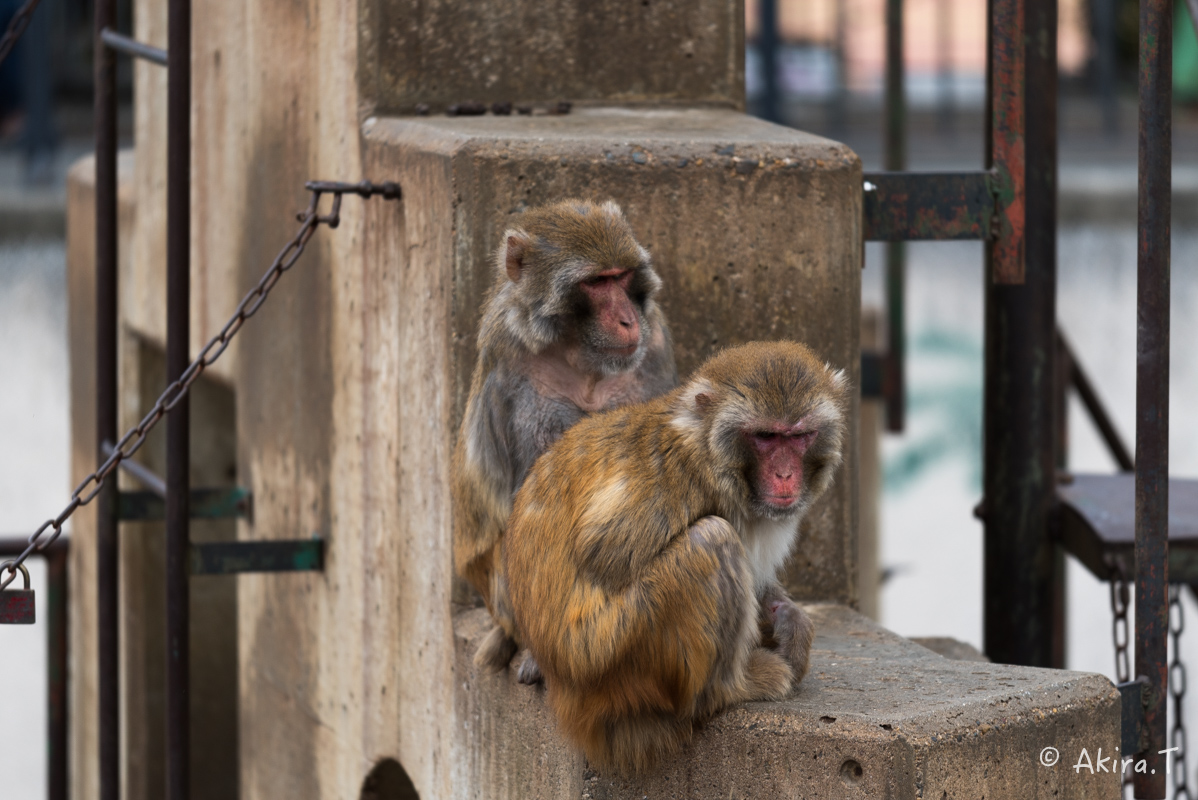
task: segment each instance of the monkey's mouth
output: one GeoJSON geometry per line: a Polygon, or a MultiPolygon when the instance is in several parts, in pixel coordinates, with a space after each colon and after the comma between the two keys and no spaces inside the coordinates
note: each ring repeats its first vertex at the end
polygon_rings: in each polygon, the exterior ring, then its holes
{"type": "Polygon", "coordinates": [[[789,508],[796,503],[798,499],[798,494],[793,495],[763,495],[762,498],[766,504],[774,508],[783,509],[789,508]]]}
{"type": "Polygon", "coordinates": [[[615,347],[603,348],[603,351],[607,354],[612,356],[627,357],[631,356],[635,354],[639,346],[637,343],[626,347],[615,347]]]}

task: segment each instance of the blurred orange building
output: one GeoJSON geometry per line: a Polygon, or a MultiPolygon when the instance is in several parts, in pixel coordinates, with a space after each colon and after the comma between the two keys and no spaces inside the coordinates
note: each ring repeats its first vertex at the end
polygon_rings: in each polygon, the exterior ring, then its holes
{"type": "MultiPolygon", "coordinates": [[[[951,73],[955,101],[981,103],[984,92],[986,25],[986,0],[906,0],[904,10],[907,83],[910,102],[917,104],[937,98],[943,70],[951,73]]],[[[804,45],[827,51],[834,65],[839,13],[843,15],[846,81],[849,91],[868,95],[881,93],[884,64],[884,16],[886,0],[778,0],[780,37],[784,43],[804,45]]],[[[1090,41],[1083,0],[1060,0],[1058,51],[1062,73],[1075,74],[1083,68],[1089,55],[1090,41]]],[[[753,42],[759,25],[758,0],[745,0],[748,40],[753,42]]],[[[803,94],[803,80],[791,81],[789,89],[803,94]]],[[[818,59],[807,59],[805,63],[818,64],[818,59]]]]}

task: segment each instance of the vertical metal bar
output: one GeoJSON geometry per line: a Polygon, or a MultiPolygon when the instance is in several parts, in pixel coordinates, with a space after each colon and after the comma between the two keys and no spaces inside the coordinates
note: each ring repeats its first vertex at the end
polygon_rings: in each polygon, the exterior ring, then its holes
{"type": "Polygon", "coordinates": [[[1136,536],[1135,671],[1149,680],[1145,711],[1148,746],[1145,753],[1155,774],[1135,774],[1135,798],[1165,798],[1165,767],[1158,752],[1166,747],[1167,670],[1166,639],[1168,628],[1168,435],[1169,407],[1171,176],[1172,0],[1141,0],[1139,24],[1139,178],[1138,201],[1137,390],[1136,475],[1135,482],[1136,536]]]}
{"type": "Polygon", "coordinates": [[[939,132],[943,135],[952,135],[955,131],[955,115],[954,74],[952,54],[953,31],[952,0],[937,0],[937,77],[939,96],[937,119],[939,132]]]}
{"type": "Polygon", "coordinates": [[[1025,180],[1024,96],[1027,83],[1025,76],[1024,0],[994,0],[991,4],[989,44],[990,144],[991,168],[995,175],[1000,209],[998,214],[997,239],[990,248],[992,283],[1021,284],[1024,277],[1025,180]]]}
{"type": "Polygon", "coordinates": [[[847,53],[848,17],[847,0],[833,0],[835,17],[834,41],[833,45],[836,68],[836,82],[831,100],[831,115],[830,128],[836,138],[844,138],[847,132],[848,122],[848,83],[847,79],[848,61],[847,53]]]}
{"type": "Polygon", "coordinates": [[[68,661],[67,654],[68,642],[67,633],[68,549],[65,539],[60,539],[62,546],[55,545],[47,550],[48,598],[47,631],[48,726],[47,783],[49,800],[65,800],[68,796],[68,722],[67,699],[68,661]]]}
{"type": "MultiPolygon", "coordinates": [[[[905,242],[889,242],[886,246],[886,279],[888,347],[884,362],[883,392],[886,408],[886,426],[888,431],[899,432],[904,428],[905,409],[905,242]]],[[[886,0],[885,138],[885,170],[902,171],[906,169],[906,117],[903,27],[903,0],[886,0]]]]}
{"type": "Polygon", "coordinates": [[[760,118],[773,122],[781,122],[778,80],[778,65],[777,56],[779,40],[777,22],[777,0],[759,0],[759,30],[757,47],[761,69],[762,85],[762,94],[760,100],[760,118]]]}
{"type": "MultiPolygon", "coordinates": [[[[187,571],[189,510],[189,402],[184,397],[167,418],[166,576],[167,620],[167,797],[171,800],[185,800],[189,795],[190,722],[189,705],[189,580],[187,571]]],[[[168,24],[168,71],[167,290],[167,381],[177,381],[189,363],[190,198],[191,0],[170,0],[168,24]]]]}
{"type": "MultiPolygon", "coordinates": [[[[95,253],[96,319],[97,464],[104,462],[103,442],[117,440],[117,242],[118,220],[117,178],[117,110],[115,54],[101,44],[100,36],[103,28],[116,26],[116,0],[96,0],[94,60],[96,154],[95,159],[95,253]]],[[[118,495],[115,481],[108,482],[97,497],[97,585],[99,800],[118,800],[120,795],[119,654],[118,495]]]]}
{"type": "Polygon", "coordinates": [[[1116,38],[1116,0],[1092,0],[1091,10],[1096,50],[1096,71],[1097,87],[1102,113],[1104,131],[1109,137],[1118,134],[1118,106],[1115,92],[1116,38]]]}
{"type": "MultiPolygon", "coordinates": [[[[1016,285],[987,280],[986,296],[984,450],[984,633],[986,653],[997,662],[1052,667],[1063,657],[1063,639],[1060,635],[1059,560],[1048,533],[1055,486],[1055,304],[1057,129],[1056,2],[1027,3],[1026,14],[1021,0],[991,0],[991,30],[993,142],[992,162],[1001,170],[1004,156],[1018,140],[1018,171],[1011,180],[1027,182],[1027,224],[1025,281],[1016,285]],[[1026,59],[1028,93],[1003,82],[1024,77],[1022,66],[1017,72],[1003,62],[1026,59]],[[1028,154],[1025,177],[1022,157],[1025,118],[1028,154]],[[997,98],[1018,96],[1018,111],[997,98]]],[[[992,278],[1014,253],[1023,261],[1024,246],[1012,251],[1008,237],[988,246],[987,270],[992,278]]],[[[1001,235],[1012,236],[1009,226],[1001,235]]]]}

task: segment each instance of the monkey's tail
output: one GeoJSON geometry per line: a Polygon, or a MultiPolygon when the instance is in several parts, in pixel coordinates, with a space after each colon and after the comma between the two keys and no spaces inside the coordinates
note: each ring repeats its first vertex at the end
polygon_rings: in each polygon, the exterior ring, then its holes
{"type": "Polygon", "coordinates": [[[677,753],[690,741],[693,731],[692,721],[667,712],[648,712],[638,715],[613,718],[589,727],[587,731],[577,731],[576,740],[580,742],[589,762],[599,770],[614,770],[625,775],[642,774],[664,759],[677,753]]]}

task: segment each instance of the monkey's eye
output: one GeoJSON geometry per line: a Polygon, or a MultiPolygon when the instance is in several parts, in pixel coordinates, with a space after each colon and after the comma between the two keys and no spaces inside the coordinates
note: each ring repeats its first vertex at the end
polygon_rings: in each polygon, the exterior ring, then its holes
{"type": "Polygon", "coordinates": [[[623,283],[631,274],[631,270],[624,270],[615,269],[602,272],[582,281],[583,285],[590,287],[598,287],[614,283],[623,283]]]}
{"type": "Polygon", "coordinates": [[[768,442],[772,442],[779,438],[780,434],[772,431],[759,431],[752,434],[753,438],[768,442]]]}

